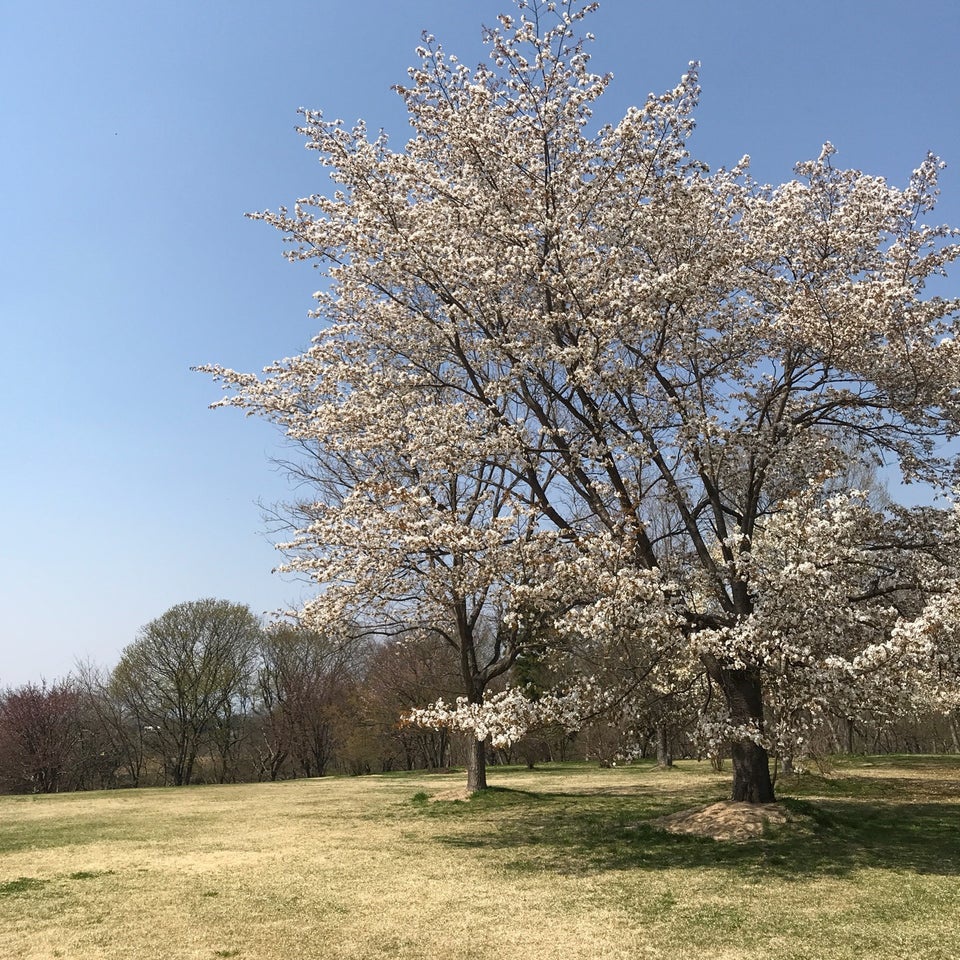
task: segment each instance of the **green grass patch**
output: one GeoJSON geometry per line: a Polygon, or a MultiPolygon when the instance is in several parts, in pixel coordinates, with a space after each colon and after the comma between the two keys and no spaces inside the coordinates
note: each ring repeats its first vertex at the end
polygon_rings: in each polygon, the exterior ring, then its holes
{"type": "Polygon", "coordinates": [[[0,882],[0,896],[6,896],[31,892],[43,888],[49,881],[37,878],[23,876],[12,880],[4,882],[0,882]]]}
{"type": "Polygon", "coordinates": [[[82,870],[73,872],[68,875],[69,879],[74,880],[89,880],[112,875],[116,872],[112,870],[82,870]]]}

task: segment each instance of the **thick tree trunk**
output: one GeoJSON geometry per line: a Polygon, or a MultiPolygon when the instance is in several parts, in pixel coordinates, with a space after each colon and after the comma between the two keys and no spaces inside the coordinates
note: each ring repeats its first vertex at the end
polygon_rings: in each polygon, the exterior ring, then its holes
{"type": "MultiPolygon", "coordinates": [[[[768,751],[751,739],[742,739],[731,744],[733,780],[732,800],[754,803],[766,803],[775,802],[775,795],[769,767],[768,751]]],[[[759,672],[754,670],[732,670],[722,667],[718,672],[718,677],[725,695],[732,723],[736,726],[752,726],[762,733],[763,727],[763,703],[761,682],[759,672]]]]}
{"type": "Polygon", "coordinates": [[[769,769],[769,757],[766,750],[751,740],[742,740],[732,744],[733,778],[732,800],[754,803],[768,803],[775,802],[775,795],[769,769]]]}
{"type": "Polygon", "coordinates": [[[673,766],[673,759],[669,743],[669,731],[666,723],[662,722],[656,725],[657,763],[658,767],[665,768],[673,766]]]}
{"type": "Polygon", "coordinates": [[[469,792],[475,792],[487,789],[486,772],[486,759],[485,742],[474,739],[471,735],[467,734],[466,742],[467,764],[467,788],[469,792]]]}

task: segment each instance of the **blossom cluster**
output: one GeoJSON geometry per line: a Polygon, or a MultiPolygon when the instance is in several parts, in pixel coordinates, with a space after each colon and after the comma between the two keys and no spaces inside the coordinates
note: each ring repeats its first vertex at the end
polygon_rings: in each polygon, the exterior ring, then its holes
{"type": "Polygon", "coordinates": [[[493,747],[507,747],[517,742],[534,728],[555,724],[569,731],[578,730],[583,724],[584,706],[576,692],[563,694],[551,693],[532,698],[524,689],[514,687],[486,696],[481,703],[471,702],[465,697],[459,697],[454,704],[447,704],[442,699],[430,706],[411,710],[404,714],[403,722],[417,726],[437,729],[445,728],[471,734],[477,741],[490,742],[493,747]]]}

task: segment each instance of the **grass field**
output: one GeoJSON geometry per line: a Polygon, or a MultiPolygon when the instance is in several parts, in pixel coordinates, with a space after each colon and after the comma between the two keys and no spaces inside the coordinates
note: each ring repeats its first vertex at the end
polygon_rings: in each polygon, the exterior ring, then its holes
{"type": "Polygon", "coordinates": [[[405,774],[264,784],[0,798],[0,958],[284,958],[397,958],[449,960],[652,958],[872,958],[958,958],[960,945],[960,759],[897,757],[839,763],[827,777],[810,775],[779,785],[783,802],[798,822],[767,830],[762,838],[738,843],[669,834],[649,824],[651,819],[726,796],[729,780],[704,764],[682,763],[670,772],[643,765],[604,770],[582,765],[547,766],[535,771],[492,768],[488,794],[466,801],[426,799],[462,787],[463,774],[405,774]]]}

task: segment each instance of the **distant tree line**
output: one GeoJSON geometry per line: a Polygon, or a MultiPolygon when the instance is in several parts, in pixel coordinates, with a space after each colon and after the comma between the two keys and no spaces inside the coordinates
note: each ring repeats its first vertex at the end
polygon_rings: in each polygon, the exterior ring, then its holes
{"type": "MultiPolygon", "coordinates": [[[[221,600],[205,599],[177,605],[145,626],[110,671],[85,663],[70,677],[51,683],[30,683],[0,692],[0,792],[33,793],[211,782],[261,781],[410,769],[442,769],[467,762],[466,746],[454,732],[405,724],[404,712],[441,697],[453,701],[460,689],[455,651],[429,633],[374,643],[360,634],[332,639],[289,623],[262,624],[246,606],[221,600]]],[[[589,759],[605,764],[632,757],[655,757],[665,766],[675,757],[699,757],[695,712],[685,712],[681,698],[665,703],[662,698],[630,716],[615,708],[589,722],[575,735],[549,724],[533,729],[508,749],[487,747],[489,763],[535,763],[548,760],[589,759]]],[[[873,724],[830,717],[817,749],[821,754],[849,752],[960,752],[960,727],[956,718],[931,714],[873,724]]],[[[536,687],[538,664],[526,657],[503,682],[536,687]]],[[[723,756],[705,758],[722,765],[723,756]]]]}
{"type": "Polygon", "coordinates": [[[331,640],[284,622],[264,627],[246,606],[212,598],[179,604],[143,627],[112,669],[82,664],[74,675],[49,685],[31,683],[0,693],[0,791],[45,792],[130,786],[266,780],[446,765],[450,762],[449,734],[398,726],[400,713],[425,699],[450,690],[450,658],[435,644],[415,637],[404,641],[402,657],[397,644],[374,644],[358,638],[331,640]]]}

